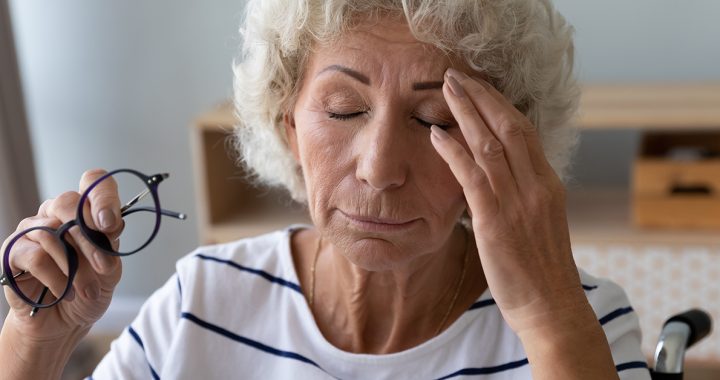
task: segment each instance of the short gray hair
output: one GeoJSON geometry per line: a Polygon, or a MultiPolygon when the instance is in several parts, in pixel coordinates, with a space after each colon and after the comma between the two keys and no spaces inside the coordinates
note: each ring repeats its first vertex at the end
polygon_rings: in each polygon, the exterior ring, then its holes
{"type": "Polygon", "coordinates": [[[579,141],[579,133],[572,123],[577,107],[580,91],[573,73],[573,29],[554,8],[550,0],[340,0],[248,0],[241,32],[243,39],[240,56],[234,65],[234,100],[239,123],[234,136],[240,164],[244,166],[257,184],[285,188],[296,201],[305,202],[306,196],[302,173],[288,146],[282,116],[292,108],[312,45],[316,42],[326,42],[339,37],[352,26],[353,19],[359,15],[374,17],[389,13],[404,17],[415,37],[461,59],[470,67],[486,76],[537,127],[546,157],[562,181],[567,182],[570,162],[579,141]]]}

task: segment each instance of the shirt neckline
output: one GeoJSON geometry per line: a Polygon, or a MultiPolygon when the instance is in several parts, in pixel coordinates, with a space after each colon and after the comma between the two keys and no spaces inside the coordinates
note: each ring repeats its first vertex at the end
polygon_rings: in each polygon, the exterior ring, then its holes
{"type": "MultiPolygon", "coordinates": [[[[413,360],[437,350],[442,349],[448,344],[482,313],[482,309],[471,312],[466,311],[447,328],[438,335],[418,345],[402,351],[388,354],[364,354],[345,351],[335,346],[324,337],[317,324],[305,297],[293,297],[294,303],[306,324],[306,333],[313,342],[318,345],[318,349],[338,360],[355,363],[385,365],[389,363],[399,363],[413,360]]],[[[292,224],[283,231],[280,250],[285,274],[290,280],[300,284],[292,256],[291,247],[291,234],[299,229],[314,228],[309,224],[292,224]]],[[[488,287],[475,301],[487,300],[492,298],[488,287]]]]}

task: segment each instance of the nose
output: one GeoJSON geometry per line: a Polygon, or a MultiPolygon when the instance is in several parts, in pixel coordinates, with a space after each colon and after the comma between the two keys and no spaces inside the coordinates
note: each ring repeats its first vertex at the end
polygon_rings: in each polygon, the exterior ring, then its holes
{"type": "Polygon", "coordinates": [[[356,145],[356,179],[376,190],[387,190],[400,187],[406,182],[409,166],[410,152],[407,140],[407,136],[403,136],[403,131],[407,128],[399,121],[393,122],[387,119],[366,124],[357,136],[359,144],[356,145]]]}

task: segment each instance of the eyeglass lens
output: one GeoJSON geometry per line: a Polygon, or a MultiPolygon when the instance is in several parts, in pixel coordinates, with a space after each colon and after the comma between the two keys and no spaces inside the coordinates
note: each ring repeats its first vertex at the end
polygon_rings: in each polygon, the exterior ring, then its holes
{"type": "MultiPolygon", "coordinates": [[[[29,303],[47,307],[64,295],[70,284],[71,277],[69,272],[72,268],[73,250],[80,254],[79,248],[68,233],[61,236],[54,230],[46,227],[27,230],[21,233],[29,239],[16,239],[14,244],[8,247],[9,263],[12,268],[24,268],[12,271],[12,276],[20,297],[29,303]],[[27,268],[31,273],[22,274],[22,270],[27,268]]],[[[130,172],[118,172],[102,181],[114,181],[119,193],[123,216],[116,241],[110,242],[104,234],[98,232],[93,220],[89,218],[89,213],[85,212],[85,222],[89,239],[96,247],[108,249],[109,244],[114,251],[120,254],[132,253],[144,246],[153,238],[160,215],[157,211],[159,207],[148,185],[144,179],[130,172]]],[[[107,186],[98,186],[94,187],[85,199],[84,209],[89,210],[91,200],[96,198],[92,192],[107,191],[107,186]]],[[[75,230],[81,226],[71,227],[75,230]]]]}

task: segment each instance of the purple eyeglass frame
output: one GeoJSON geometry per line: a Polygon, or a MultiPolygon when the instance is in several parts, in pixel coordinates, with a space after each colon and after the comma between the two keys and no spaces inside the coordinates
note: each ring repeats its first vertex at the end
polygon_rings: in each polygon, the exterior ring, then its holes
{"type": "Polygon", "coordinates": [[[39,226],[26,229],[15,235],[7,245],[3,254],[3,271],[0,281],[3,285],[9,286],[24,302],[33,307],[31,316],[35,315],[40,308],[48,308],[55,305],[65,298],[72,286],[78,267],[78,260],[77,253],[71,244],[65,240],[65,235],[71,227],[78,226],[86,239],[106,254],[113,256],[129,256],[145,248],[156,236],[159,230],[162,215],[183,220],[187,218],[185,214],[167,210],[161,208],[157,188],[164,179],[168,178],[169,174],[165,173],[149,176],[132,169],[118,169],[107,173],[96,180],[83,192],[77,206],[76,219],[67,222],[56,229],[44,226],[39,226]],[[92,190],[101,182],[109,177],[120,173],[129,173],[142,179],[153,198],[155,207],[138,207],[132,208],[132,206],[144,193],[139,194],[127,204],[121,208],[121,217],[140,211],[152,212],[156,214],[155,224],[152,232],[148,238],[139,248],[126,252],[115,251],[107,237],[102,233],[88,227],[83,214],[83,206],[92,190]],[[44,287],[40,295],[36,301],[26,296],[17,285],[16,278],[28,272],[23,271],[13,275],[10,265],[10,252],[15,243],[26,234],[38,230],[43,230],[56,236],[63,245],[68,264],[68,282],[61,295],[51,302],[45,304],[41,303],[48,292],[48,288],[44,287]]]}

